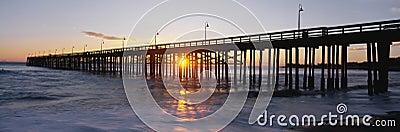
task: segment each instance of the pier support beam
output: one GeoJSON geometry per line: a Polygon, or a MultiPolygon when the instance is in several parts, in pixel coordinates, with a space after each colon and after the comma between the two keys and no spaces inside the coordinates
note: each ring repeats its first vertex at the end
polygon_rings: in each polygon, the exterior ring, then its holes
{"type": "Polygon", "coordinates": [[[298,90],[299,90],[299,64],[300,66],[299,61],[299,47],[295,47],[295,64],[296,62],[295,71],[295,89],[298,90]]]}
{"type": "Polygon", "coordinates": [[[308,74],[309,72],[308,77],[308,81],[307,79],[308,85],[308,89],[311,90],[312,90],[313,82],[314,81],[312,77],[313,63],[313,57],[312,59],[313,55],[312,53],[313,51],[313,47],[309,47],[309,53],[308,51],[309,57],[309,62],[308,71],[309,69],[308,74]]]}
{"type": "Polygon", "coordinates": [[[308,60],[308,47],[304,47],[304,68],[303,72],[304,70],[303,75],[303,89],[307,89],[307,72],[308,66],[307,62],[308,64],[307,58],[308,60]]]}
{"type": "MultiPolygon", "coordinates": [[[[270,49],[269,47],[267,54],[268,59],[267,64],[268,65],[267,68],[267,85],[270,86],[271,86],[272,83],[270,82],[272,81],[271,78],[271,66],[272,68],[271,62],[272,62],[274,61],[271,61],[272,51],[271,47],[270,49]]],[[[260,51],[260,53],[260,58],[262,55],[260,51]]],[[[260,67],[262,63],[260,61],[260,67]]],[[[261,70],[263,69],[258,69],[261,70]]],[[[262,59],[261,57],[260,59],[262,59]]],[[[261,84],[260,82],[259,84],[261,84]]]]}
{"type": "Polygon", "coordinates": [[[310,61],[310,65],[309,63],[310,67],[309,65],[310,68],[309,71],[310,69],[309,73],[310,73],[308,81],[308,86],[309,90],[313,90],[314,88],[314,79],[315,63],[315,47],[310,47],[310,59],[309,57],[310,61]]]}
{"type": "Polygon", "coordinates": [[[243,84],[246,84],[246,80],[247,80],[246,76],[247,72],[246,69],[247,71],[247,54],[246,50],[243,51],[244,61],[242,62],[243,64],[243,84]]]}
{"type": "Polygon", "coordinates": [[[225,76],[224,75],[225,79],[225,83],[228,84],[229,78],[229,69],[228,65],[229,61],[228,58],[229,60],[228,55],[229,51],[225,51],[225,56],[224,54],[225,57],[223,62],[224,66],[224,69],[222,69],[226,72],[224,72],[225,76]]]}
{"type": "Polygon", "coordinates": [[[253,80],[253,73],[252,75],[253,71],[252,73],[253,69],[253,62],[252,64],[253,60],[253,56],[254,58],[253,51],[254,50],[250,49],[249,64],[249,83],[251,88],[253,88],[254,85],[253,80]]]}
{"type": "Polygon", "coordinates": [[[369,68],[372,68],[373,76],[372,87],[374,90],[372,91],[378,91],[380,90],[376,89],[375,88],[378,83],[378,77],[377,73],[378,75],[377,66],[377,53],[376,44],[374,43],[370,43],[372,52],[372,63],[369,68]]]}
{"type": "MultiPolygon", "coordinates": [[[[368,66],[368,76],[367,74],[368,78],[367,80],[368,86],[367,85],[368,90],[368,95],[373,95],[374,91],[372,85],[372,77],[371,66],[368,66]]],[[[367,59],[368,65],[371,65],[371,43],[367,43],[367,59]]]]}
{"type": "Polygon", "coordinates": [[[342,46],[342,57],[341,61],[342,60],[341,77],[341,85],[342,89],[346,89],[348,85],[347,84],[348,80],[347,79],[347,58],[348,60],[347,51],[347,44],[343,45],[342,46]]]}
{"type": "Polygon", "coordinates": [[[290,48],[289,51],[289,79],[288,77],[289,81],[289,88],[290,90],[293,89],[293,77],[292,74],[293,76],[292,72],[293,66],[293,62],[292,57],[293,59],[292,54],[292,48],[290,48]]]}
{"type": "Polygon", "coordinates": [[[276,50],[276,76],[275,89],[277,90],[279,86],[279,74],[280,64],[279,66],[280,58],[280,50],[278,47],[276,50]]]}
{"type": "Polygon", "coordinates": [[[233,74],[234,78],[233,76],[234,80],[233,78],[235,85],[237,82],[237,50],[232,51],[234,52],[233,58],[234,62],[233,61],[234,67],[233,74]]]}
{"type": "Polygon", "coordinates": [[[155,67],[156,69],[155,65],[156,57],[155,59],[155,54],[151,53],[150,54],[150,59],[149,57],[150,61],[150,76],[153,77],[155,76],[155,67]]]}
{"type": "Polygon", "coordinates": [[[378,45],[377,47],[378,51],[378,58],[379,78],[378,85],[376,85],[376,91],[374,91],[380,93],[383,92],[387,92],[388,90],[388,74],[389,66],[388,64],[390,52],[390,48],[391,42],[378,42],[379,47],[378,45]]]}
{"type": "Polygon", "coordinates": [[[327,70],[328,74],[326,75],[328,75],[327,82],[327,90],[333,90],[333,80],[331,74],[334,74],[332,73],[331,72],[332,66],[332,62],[331,60],[333,59],[332,54],[332,45],[328,45],[327,60],[327,70]]]}
{"type": "Polygon", "coordinates": [[[335,85],[335,89],[340,89],[339,82],[339,53],[340,55],[339,45],[336,45],[336,58],[335,56],[336,60],[336,64],[335,62],[336,66],[335,64],[336,72],[335,85]]]}
{"type": "Polygon", "coordinates": [[[285,65],[284,63],[285,71],[285,86],[288,86],[288,58],[289,54],[288,53],[288,49],[285,49],[285,65]]]}
{"type": "Polygon", "coordinates": [[[320,89],[321,91],[325,91],[325,47],[324,45],[320,47],[322,48],[321,51],[321,74],[320,89]]]}
{"type": "Polygon", "coordinates": [[[254,65],[256,64],[255,61],[256,51],[254,48],[253,53],[253,61],[252,59],[253,63],[252,67],[253,65],[253,70],[252,71],[253,73],[252,77],[253,81],[253,85],[257,84],[256,83],[256,73],[255,75],[256,71],[255,73],[256,66],[254,65]]]}
{"type": "MultiPolygon", "coordinates": [[[[260,53],[259,58],[259,72],[258,83],[258,87],[256,88],[260,89],[261,88],[262,78],[262,63],[263,51],[261,50],[258,52],[260,53]]],[[[271,56],[270,55],[271,49],[269,49],[269,54],[268,58],[269,56],[268,63],[269,61],[268,67],[270,67],[270,60],[271,56]]],[[[270,79],[270,69],[268,69],[268,78],[266,79],[270,79]]],[[[268,84],[270,84],[269,81],[271,80],[268,80],[268,84]]]]}

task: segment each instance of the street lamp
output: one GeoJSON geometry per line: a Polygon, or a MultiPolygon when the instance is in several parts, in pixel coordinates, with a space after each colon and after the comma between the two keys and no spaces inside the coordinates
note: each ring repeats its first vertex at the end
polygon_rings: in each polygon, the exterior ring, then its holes
{"type": "Polygon", "coordinates": [[[154,38],[154,42],[156,46],[157,44],[157,37],[159,34],[157,31],[154,38]]]}
{"type": "MultiPolygon", "coordinates": [[[[298,86],[299,80],[299,47],[297,47],[299,46],[295,47],[296,54],[295,63],[296,61],[295,72],[295,80],[296,86],[297,86],[298,86]]],[[[299,4],[298,15],[298,31],[299,33],[298,36],[299,34],[298,38],[300,38],[301,33],[300,32],[300,27],[301,23],[300,25],[301,16],[300,16],[302,11],[304,11],[301,4],[299,4]]],[[[307,48],[305,48],[305,52],[307,55],[307,48]]],[[[306,69],[307,66],[308,65],[305,65],[305,69],[306,69]]],[[[306,70],[305,71],[304,69],[304,73],[306,73],[306,70]]],[[[298,88],[298,87],[295,87],[297,88],[298,88]]]]}
{"type": "Polygon", "coordinates": [[[62,54],[64,54],[64,52],[65,48],[62,48],[62,54]]]}
{"type": "Polygon", "coordinates": [[[87,44],[85,44],[84,49],[84,54],[86,51],[85,50],[87,46],[87,44]]]}
{"type": "Polygon", "coordinates": [[[124,48],[124,43],[126,39],[125,36],[122,41],[122,48],[124,48]]]}
{"type": "Polygon", "coordinates": [[[301,21],[300,22],[301,18],[300,15],[302,11],[304,11],[301,4],[299,4],[298,17],[298,30],[300,30],[300,23],[301,21]]]}
{"type": "Polygon", "coordinates": [[[101,51],[102,51],[104,43],[104,40],[102,40],[101,47],[101,51]]]}
{"type": "Polygon", "coordinates": [[[75,48],[73,45],[72,50],[72,56],[74,52],[74,48],[75,48]]]}
{"type": "Polygon", "coordinates": [[[205,39],[204,43],[206,43],[207,37],[207,29],[209,26],[208,22],[205,22],[205,39]]]}
{"type": "Polygon", "coordinates": [[[57,49],[55,49],[55,56],[57,53],[57,49]]]}

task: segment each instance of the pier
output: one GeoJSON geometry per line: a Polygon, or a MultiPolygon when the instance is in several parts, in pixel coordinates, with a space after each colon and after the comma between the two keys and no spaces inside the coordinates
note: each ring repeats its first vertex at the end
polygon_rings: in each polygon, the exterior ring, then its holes
{"type": "Polygon", "coordinates": [[[173,76],[179,77],[183,82],[205,77],[214,76],[221,88],[235,82],[249,83],[251,89],[257,89],[263,81],[268,85],[273,85],[277,90],[283,86],[291,90],[314,90],[329,91],[347,88],[347,78],[348,46],[356,44],[363,44],[367,46],[367,60],[370,65],[368,72],[368,94],[372,95],[388,91],[388,65],[391,43],[400,41],[400,19],[394,20],[328,27],[321,27],[287,31],[266,33],[205,40],[172,43],[143,46],[72,53],[37,56],[28,56],[25,65],[67,70],[75,70],[100,74],[129,75],[143,75],[151,79],[173,76]],[[279,74],[280,57],[284,57],[284,74],[279,74]],[[317,63],[321,65],[320,72],[321,78],[315,78],[315,71],[317,63]],[[321,50],[321,62],[316,61],[316,49],[321,50]],[[300,77],[299,68],[300,62],[303,62],[303,73],[300,77]],[[284,84],[280,84],[280,76],[284,76],[284,84]],[[299,49],[304,49],[304,53],[300,54],[299,49]],[[316,88],[316,82],[321,83],[316,88]],[[304,60],[300,60],[301,54],[304,60]],[[281,56],[282,52],[286,56],[281,56]]]}

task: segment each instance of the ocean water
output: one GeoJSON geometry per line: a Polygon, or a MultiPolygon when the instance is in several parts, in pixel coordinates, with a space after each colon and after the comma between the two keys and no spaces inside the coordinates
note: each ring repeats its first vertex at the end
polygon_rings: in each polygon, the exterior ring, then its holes
{"type": "MultiPolygon", "coordinates": [[[[132,110],[127,100],[121,78],[107,75],[98,75],[76,71],[57,70],[37,67],[28,67],[23,63],[0,63],[0,131],[153,131],[148,127],[142,123],[132,110]]],[[[400,111],[400,79],[400,72],[389,72],[389,78],[390,82],[389,92],[374,96],[368,96],[366,86],[366,71],[360,70],[348,70],[349,86],[361,86],[347,90],[336,91],[327,93],[323,96],[318,94],[305,96],[291,97],[273,97],[267,110],[269,114],[283,114],[287,115],[294,114],[298,115],[307,114],[321,115],[330,112],[336,112],[336,105],[340,103],[345,103],[348,107],[348,113],[353,114],[357,114],[384,115],[388,112],[395,111],[400,111]]],[[[222,131],[296,131],[296,129],[286,127],[249,125],[245,115],[251,111],[251,105],[246,104],[242,112],[246,114],[240,115],[222,131]]],[[[319,85],[319,75],[317,69],[315,83],[319,85]]],[[[281,84],[283,84],[283,75],[281,75],[281,84]]],[[[249,98],[250,102],[256,100],[253,98],[249,98]]],[[[172,113],[180,111],[171,110],[172,113]]]]}

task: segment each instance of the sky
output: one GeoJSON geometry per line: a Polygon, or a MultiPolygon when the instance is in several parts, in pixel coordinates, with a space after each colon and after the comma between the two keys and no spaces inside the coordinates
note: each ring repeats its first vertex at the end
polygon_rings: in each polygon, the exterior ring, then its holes
{"type": "MultiPolygon", "coordinates": [[[[0,0],[0,61],[24,62],[29,54],[46,54],[53,53],[69,52],[74,48],[75,52],[83,51],[84,46],[87,45],[86,50],[100,50],[101,39],[105,40],[104,49],[121,47],[121,39],[125,37],[132,41],[137,41],[129,46],[151,44],[152,35],[142,38],[143,34],[152,34],[158,31],[164,23],[154,22],[160,19],[169,19],[169,15],[156,15],[157,11],[153,12],[153,16],[148,17],[147,22],[140,19],[147,11],[163,1],[158,0],[47,0],[0,0]],[[138,32],[132,32],[135,25],[139,25],[138,32]],[[145,30],[151,28],[156,30],[145,30]]],[[[297,19],[298,4],[301,3],[305,11],[301,15],[301,28],[340,25],[387,20],[400,19],[400,0],[394,0],[250,0],[237,0],[257,17],[266,32],[288,30],[297,28],[297,19]]],[[[209,34],[210,38],[240,34],[238,30],[233,30],[233,26],[211,18],[198,16],[191,19],[183,19],[165,28],[157,38],[157,43],[164,43],[188,39],[203,39],[202,29],[206,20],[210,23],[209,34]],[[188,38],[181,37],[190,31],[194,33],[188,38]]],[[[196,10],[203,11],[214,9],[220,10],[219,15],[231,15],[235,18],[244,18],[235,20],[235,23],[252,25],[247,18],[248,14],[233,5],[220,6],[219,2],[211,1],[203,2],[191,0],[183,2],[178,0],[171,1],[181,3],[158,11],[164,14],[171,14],[185,12],[181,10],[190,7],[196,7],[196,10]]],[[[356,49],[363,49],[363,44],[350,47],[349,55],[348,60],[360,62],[365,60],[365,51],[356,49]]],[[[400,57],[400,46],[392,46],[391,57],[400,57]]],[[[260,32],[250,28],[261,29],[255,26],[248,26],[249,31],[260,32]]]]}

